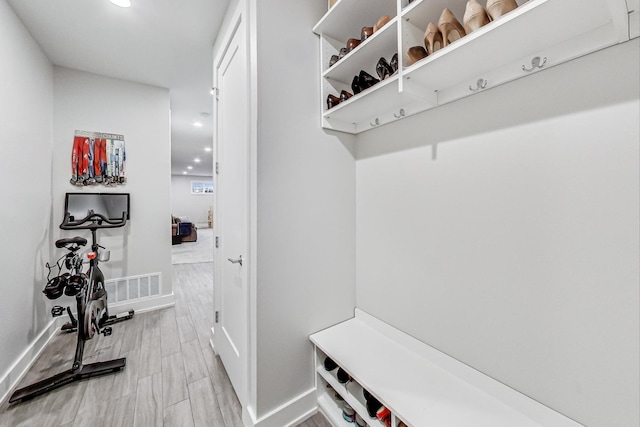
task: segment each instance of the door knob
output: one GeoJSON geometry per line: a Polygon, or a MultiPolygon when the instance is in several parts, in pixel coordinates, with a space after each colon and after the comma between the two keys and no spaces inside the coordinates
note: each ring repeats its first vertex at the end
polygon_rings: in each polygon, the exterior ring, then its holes
{"type": "Polygon", "coordinates": [[[234,260],[235,259],[228,258],[228,261],[232,263],[233,264],[240,264],[241,267],[243,265],[242,256],[241,254],[238,259],[234,260]]]}

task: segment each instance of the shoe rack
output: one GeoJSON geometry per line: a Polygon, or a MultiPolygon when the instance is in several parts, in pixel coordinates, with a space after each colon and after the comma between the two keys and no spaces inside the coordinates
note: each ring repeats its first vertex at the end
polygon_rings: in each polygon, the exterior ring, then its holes
{"type": "Polygon", "coordinates": [[[311,335],[310,340],[315,347],[316,392],[319,409],[335,427],[357,426],[344,416],[345,403],[359,416],[359,420],[369,427],[410,427],[433,426],[464,427],[580,427],[580,424],[404,333],[356,308],[354,318],[311,335]],[[389,411],[388,423],[368,415],[364,389],[389,411]],[[338,368],[327,370],[324,362],[327,356],[349,374],[349,381],[341,382],[337,373],[338,368]]]}
{"type": "MultiPolygon", "coordinates": [[[[366,401],[364,397],[364,389],[361,384],[351,377],[347,382],[343,383],[337,377],[338,368],[327,370],[323,363],[327,356],[320,349],[316,349],[316,364],[318,395],[318,400],[323,408],[325,415],[331,420],[332,424],[339,426],[346,425],[349,423],[356,425],[356,421],[349,421],[343,416],[343,412],[346,405],[359,415],[359,420],[363,420],[365,426],[372,427],[385,427],[384,422],[374,417],[370,417],[366,408],[366,401]]],[[[397,422],[391,425],[397,426],[397,422]]],[[[396,417],[394,414],[394,421],[396,417]]]]}
{"type": "MultiPolygon", "coordinates": [[[[322,127],[349,133],[356,134],[489,89],[638,36],[634,21],[629,25],[634,0],[615,0],[516,0],[517,8],[412,64],[406,53],[411,46],[424,46],[425,31],[430,21],[437,24],[443,9],[449,8],[462,24],[467,0],[338,0],[313,28],[320,41],[322,127]],[[326,100],[329,95],[339,96],[342,90],[352,93],[351,80],[362,70],[377,78],[376,65],[381,56],[388,61],[396,52],[400,56],[398,71],[390,77],[328,109],[326,100]],[[372,26],[385,14],[392,20],[330,67],[330,57],[337,55],[349,38],[359,39],[362,27],[372,26]]],[[[487,0],[478,0],[483,6],[487,0]]]]}

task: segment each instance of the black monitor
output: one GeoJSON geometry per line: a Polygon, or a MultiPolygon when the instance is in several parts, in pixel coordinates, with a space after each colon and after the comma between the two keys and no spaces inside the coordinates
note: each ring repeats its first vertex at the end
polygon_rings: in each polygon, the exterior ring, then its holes
{"type": "Polygon", "coordinates": [[[104,216],[110,220],[116,220],[121,219],[124,211],[126,214],[126,219],[130,220],[130,197],[129,193],[66,193],[65,200],[65,214],[69,213],[71,221],[79,220],[87,216],[90,210],[104,216]]]}

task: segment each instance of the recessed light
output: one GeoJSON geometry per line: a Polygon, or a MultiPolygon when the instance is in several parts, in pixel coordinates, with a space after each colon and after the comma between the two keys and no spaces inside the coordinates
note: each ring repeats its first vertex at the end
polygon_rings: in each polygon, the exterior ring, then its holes
{"type": "Polygon", "coordinates": [[[204,125],[200,122],[195,122],[192,124],[196,127],[201,127],[204,125]]]}
{"type": "Polygon", "coordinates": [[[200,158],[194,158],[194,162],[199,163],[201,161],[200,158]]]}
{"type": "Polygon", "coordinates": [[[204,150],[206,152],[211,152],[212,150],[212,148],[210,147],[205,147],[204,150]]]}
{"type": "Polygon", "coordinates": [[[131,5],[131,1],[129,0],[110,0],[113,4],[123,8],[130,7],[131,5]]]}
{"type": "Polygon", "coordinates": [[[191,166],[187,166],[188,171],[189,170],[192,170],[194,168],[191,166]]]}
{"type": "Polygon", "coordinates": [[[186,175],[187,173],[187,171],[183,171],[183,174],[186,175]]]}

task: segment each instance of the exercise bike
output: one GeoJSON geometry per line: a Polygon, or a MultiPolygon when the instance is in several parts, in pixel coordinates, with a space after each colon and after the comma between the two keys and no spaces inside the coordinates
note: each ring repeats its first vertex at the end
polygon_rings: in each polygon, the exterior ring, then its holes
{"type": "MultiPolygon", "coordinates": [[[[71,321],[62,326],[63,331],[77,331],[77,341],[74,360],[71,369],[15,391],[9,400],[9,403],[28,400],[72,382],[121,370],[126,364],[126,357],[83,365],[84,342],[93,338],[96,334],[111,335],[112,331],[111,324],[132,318],[135,313],[131,309],[124,315],[110,316],[107,303],[107,292],[104,285],[104,276],[99,267],[99,261],[107,262],[109,258],[109,252],[97,242],[96,230],[102,228],[115,228],[124,226],[127,220],[126,212],[122,212],[122,217],[116,220],[111,220],[99,213],[89,210],[88,216],[76,221],[67,211],[60,228],[67,230],[90,229],[92,237],[91,251],[87,255],[89,267],[86,273],[82,272],[84,263],[78,251],[87,244],[87,240],[79,236],[59,239],[55,244],[57,248],[65,248],[68,252],[59,259],[54,266],[46,265],[49,270],[48,281],[43,291],[49,299],[56,299],[63,294],[76,297],[77,319],[73,316],[70,306],[66,309],[71,321]],[[57,266],[57,272],[53,278],[51,276],[57,266]],[[67,270],[63,273],[63,268],[67,270]]],[[[64,310],[61,306],[54,306],[51,313],[54,317],[62,315],[64,310]]]]}

